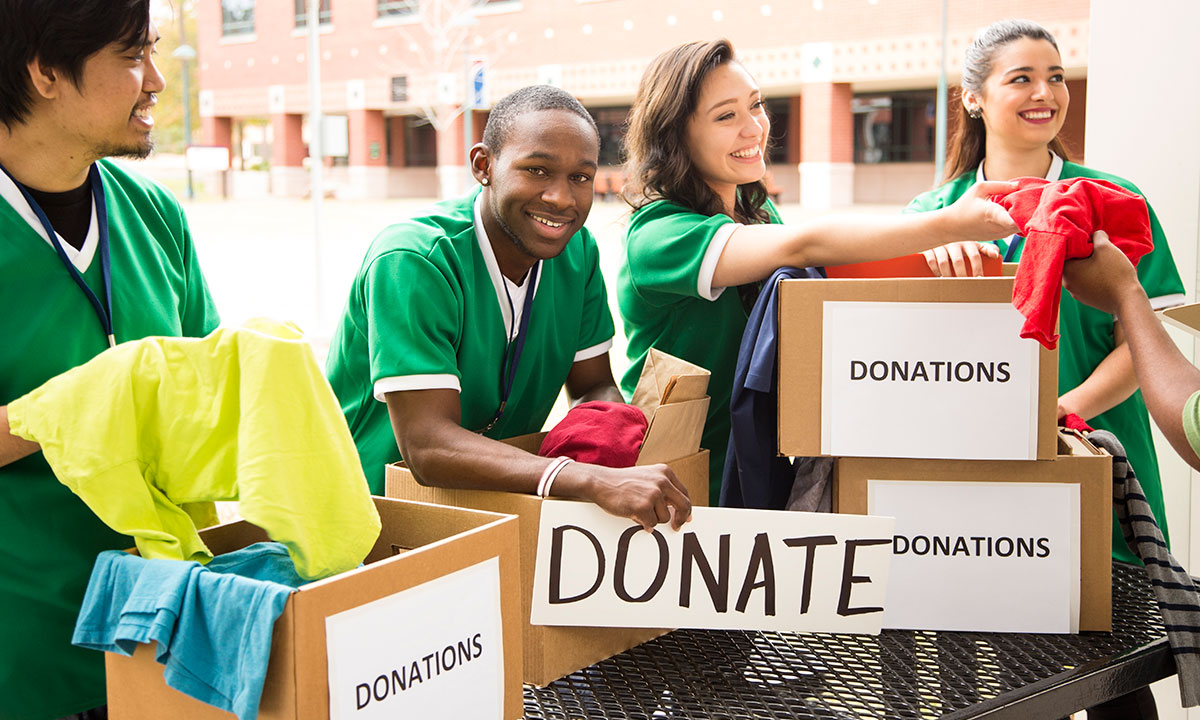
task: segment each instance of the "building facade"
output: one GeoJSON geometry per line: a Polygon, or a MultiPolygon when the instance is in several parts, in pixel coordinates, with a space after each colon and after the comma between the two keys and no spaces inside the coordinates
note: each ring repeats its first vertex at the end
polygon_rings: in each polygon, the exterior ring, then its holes
{"type": "MultiPolygon", "coordinates": [[[[933,183],[936,88],[942,57],[941,0],[759,0],[749,3],[707,0],[679,3],[662,0],[320,0],[320,91],[328,182],[340,197],[428,197],[453,195],[467,184],[466,149],[481,136],[488,103],[523,85],[550,82],[576,95],[596,118],[603,137],[597,191],[612,196],[619,187],[623,124],[645,66],[661,51],[690,40],[728,37],[767,97],[772,123],[769,183],[783,201],[815,207],[904,202],[933,183]]],[[[203,143],[231,147],[235,169],[267,169],[272,194],[301,195],[308,191],[309,43],[305,0],[223,0],[197,4],[198,52],[203,143]]],[[[946,39],[947,70],[953,103],[964,50],[977,30],[998,19],[1023,16],[1045,25],[1058,38],[1072,100],[1063,134],[1074,160],[1083,156],[1090,5],[1087,0],[949,0],[946,39]]]]}

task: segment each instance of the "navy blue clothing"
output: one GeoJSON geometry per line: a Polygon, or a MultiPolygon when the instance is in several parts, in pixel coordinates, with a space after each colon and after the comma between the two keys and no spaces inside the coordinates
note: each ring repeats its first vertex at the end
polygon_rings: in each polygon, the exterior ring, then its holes
{"type": "Polygon", "coordinates": [[[730,404],[732,424],[719,501],[720,507],[732,507],[781,510],[786,508],[795,475],[790,459],[778,456],[777,340],[778,334],[778,282],[783,279],[825,278],[824,269],[784,267],[776,271],[765,283],[749,316],[739,349],[730,404]]]}

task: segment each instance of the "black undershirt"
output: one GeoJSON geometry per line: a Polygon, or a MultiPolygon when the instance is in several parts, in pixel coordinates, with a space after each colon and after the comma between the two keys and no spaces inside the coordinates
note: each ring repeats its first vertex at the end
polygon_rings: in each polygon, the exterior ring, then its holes
{"type": "Polygon", "coordinates": [[[41,191],[31,188],[27,188],[30,194],[45,213],[54,229],[69,244],[78,250],[82,248],[90,225],[92,208],[92,194],[89,180],[79,187],[70,191],[54,193],[41,191]]]}

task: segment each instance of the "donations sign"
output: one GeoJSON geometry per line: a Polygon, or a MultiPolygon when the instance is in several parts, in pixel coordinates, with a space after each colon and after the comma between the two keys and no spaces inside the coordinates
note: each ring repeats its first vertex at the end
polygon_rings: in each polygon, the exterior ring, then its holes
{"type": "Polygon", "coordinates": [[[499,558],[494,558],[414,587],[325,618],[330,698],[329,720],[452,717],[503,720],[503,643],[500,607],[499,558]]]}
{"type": "Polygon", "coordinates": [[[531,617],[532,624],[616,627],[749,629],[877,634],[880,630],[892,551],[893,520],[886,517],[695,507],[691,520],[678,532],[663,524],[648,532],[627,519],[610,515],[589,502],[545,501],[541,514],[531,617]]]}
{"type": "Polygon", "coordinates": [[[1063,633],[1079,631],[1080,591],[1080,485],[1076,483],[1020,482],[967,482],[867,480],[868,512],[895,516],[892,572],[883,624],[886,628],[958,631],[1063,633]]]}
{"type": "Polygon", "coordinates": [[[1004,460],[1031,460],[1037,458],[1038,343],[1018,336],[1024,318],[1008,303],[904,302],[827,302],[823,305],[823,338],[821,420],[822,454],[841,456],[1004,460]]]}

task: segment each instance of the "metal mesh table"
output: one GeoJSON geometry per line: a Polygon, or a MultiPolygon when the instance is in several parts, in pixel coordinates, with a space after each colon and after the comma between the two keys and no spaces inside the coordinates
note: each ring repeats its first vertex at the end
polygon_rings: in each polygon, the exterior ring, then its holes
{"type": "Polygon", "coordinates": [[[619,720],[733,720],[768,718],[842,720],[865,718],[1056,718],[1117,696],[1175,673],[1160,617],[1142,568],[1113,564],[1113,632],[1074,635],[885,631],[880,636],[679,630],[562,679],[545,688],[525,687],[526,720],[574,720],[584,718],[619,720]]]}

